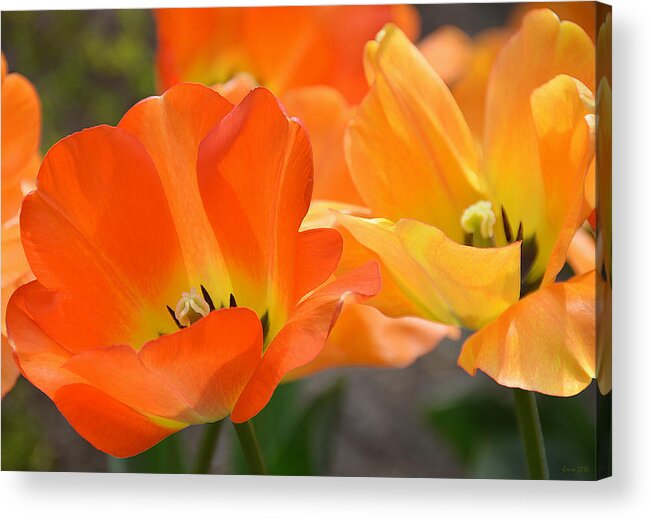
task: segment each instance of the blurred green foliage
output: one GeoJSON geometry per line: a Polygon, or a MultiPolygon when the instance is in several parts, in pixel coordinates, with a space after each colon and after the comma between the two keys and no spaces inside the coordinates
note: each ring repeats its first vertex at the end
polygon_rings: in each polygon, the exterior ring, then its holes
{"type": "Polygon", "coordinates": [[[58,11],[2,12],[2,48],[11,71],[20,72],[32,81],[40,94],[43,110],[43,153],[58,140],[75,131],[99,124],[116,124],[125,112],[140,99],[155,94],[153,59],[155,44],[154,23],[150,12],[143,10],[98,10],[94,11],[58,11]]]}
{"type": "MultiPolygon", "coordinates": [[[[474,391],[455,400],[442,403],[430,409],[428,416],[431,425],[455,450],[463,462],[470,478],[527,478],[527,468],[513,403],[512,390],[487,381],[484,392],[474,391]]],[[[596,462],[595,416],[588,412],[595,402],[595,384],[579,395],[571,398],[558,398],[536,394],[541,420],[551,478],[567,480],[588,480],[596,478],[596,462]]]]}

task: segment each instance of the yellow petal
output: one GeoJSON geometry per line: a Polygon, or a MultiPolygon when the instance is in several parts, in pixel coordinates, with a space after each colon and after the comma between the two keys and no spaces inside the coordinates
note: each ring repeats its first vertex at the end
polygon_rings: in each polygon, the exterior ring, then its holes
{"type": "Polygon", "coordinates": [[[414,220],[404,219],[394,223],[386,219],[366,219],[352,216],[338,215],[338,221],[362,245],[376,254],[382,266],[383,285],[389,280],[413,304],[416,315],[438,322],[478,329],[498,316],[519,298],[520,286],[520,244],[516,243],[502,248],[475,248],[461,245],[449,239],[437,228],[414,220]]]}
{"type": "Polygon", "coordinates": [[[418,50],[397,27],[388,24],[377,39],[367,44],[365,55],[367,75],[372,83],[370,91],[348,127],[346,147],[347,161],[355,184],[364,202],[375,214],[396,220],[400,218],[412,218],[437,226],[452,238],[462,241],[463,233],[459,221],[464,209],[481,198],[479,180],[476,174],[479,162],[478,154],[473,137],[457,105],[445,84],[418,50]]]}
{"type": "Polygon", "coordinates": [[[590,232],[582,227],[575,233],[567,253],[567,261],[572,268],[575,274],[579,275],[595,269],[596,244],[594,238],[590,232]]]}
{"type": "Polygon", "coordinates": [[[458,362],[461,367],[473,376],[479,368],[503,386],[523,388],[557,396],[572,396],[586,388],[595,376],[595,272],[593,271],[566,282],[549,285],[529,295],[514,305],[496,320],[469,338],[464,345],[458,362]]]}
{"type": "MultiPolygon", "coordinates": [[[[545,181],[540,159],[539,138],[532,110],[531,96],[534,90],[549,82],[559,75],[566,75],[577,79],[594,93],[594,46],[588,35],[576,24],[569,22],[560,22],[557,16],[549,10],[542,9],[531,12],[525,17],[521,28],[502,49],[492,71],[487,93],[484,141],[484,172],[491,187],[495,198],[506,210],[511,223],[515,226],[522,220],[526,239],[532,237],[538,226],[545,218],[544,208],[548,198],[545,191],[545,181]]],[[[550,120],[564,118],[555,110],[548,115],[550,120]]]]}
{"type": "Polygon", "coordinates": [[[542,211],[534,230],[538,247],[538,253],[529,276],[529,280],[537,280],[544,273],[543,284],[553,282],[564,264],[570,243],[577,229],[588,215],[584,211],[584,190],[588,169],[594,155],[594,103],[591,92],[575,79],[565,75],[559,75],[532,93],[531,100],[531,109],[538,141],[540,171],[542,175],[544,195],[542,211]]]}

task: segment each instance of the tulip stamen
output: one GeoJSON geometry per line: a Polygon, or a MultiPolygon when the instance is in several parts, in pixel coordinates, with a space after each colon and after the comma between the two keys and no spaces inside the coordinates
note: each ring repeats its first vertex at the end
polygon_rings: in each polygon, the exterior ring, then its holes
{"type": "MultiPolygon", "coordinates": [[[[494,227],[496,222],[496,218],[492,208],[492,203],[489,201],[481,200],[466,208],[461,217],[461,226],[466,234],[472,236],[471,245],[478,247],[489,247],[494,246],[494,227]]],[[[468,242],[470,237],[465,240],[468,242]]]]}
{"type": "Polygon", "coordinates": [[[175,323],[181,326],[186,327],[194,323],[200,319],[207,316],[211,309],[209,303],[197,291],[193,286],[189,292],[183,292],[181,297],[177,303],[174,312],[175,323]]]}

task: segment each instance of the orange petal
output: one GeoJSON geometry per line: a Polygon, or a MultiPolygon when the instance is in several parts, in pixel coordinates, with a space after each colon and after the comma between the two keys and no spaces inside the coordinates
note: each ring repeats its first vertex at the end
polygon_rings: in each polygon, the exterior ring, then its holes
{"type": "Polygon", "coordinates": [[[274,96],[267,89],[259,88],[251,92],[240,105],[233,109],[202,143],[198,160],[198,182],[205,209],[227,263],[238,305],[248,306],[262,316],[268,311],[271,323],[281,323],[285,319],[284,313],[292,304],[298,231],[301,222],[308,209],[312,186],[312,156],[308,137],[301,125],[284,114],[274,96]]]}
{"type": "Polygon", "coordinates": [[[478,153],[472,136],[455,101],[445,85],[426,60],[396,26],[387,26],[376,41],[369,42],[366,49],[366,63],[372,88],[348,127],[346,150],[348,163],[355,185],[366,204],[374,213],[395,220],[406,217],[416,219],[438,227],[452,238],[462,241],[463,233],[459,220],[465,208],[481,198],[479,180],[475,173],[479,163],[478,153]]]}
{"type": "Polygon", "coordinates": [[[25,199],[21,213],[22,244],[34,274],[47,289],[28,304],[37,321],[51,335],[73,350],[108,344],[121,343],[137,346],[161,333],[176,330],[164,307],[176,301],[182,290],[188,289],[177,235],[156,169],[143,147],[133,136],[122,129],[103,126],[79,132],[58,142],[46,155],[38,177],[38,189],[25,199]]]}
{"type": "Polygon", "coordinates": [[[197,156],[200,143],[215,126],[232,108],[232,104],[209,88],[194,84],[180,84],[171,88],[160,97],[150,97],[137,104],[127,112],[120,122],[119,127],[135,135],[144,146],[155,164],[176,229],[190,286],[204,285],[215,301],[227,301],[231,291],[228,274],[218,244],[205,213],[197,182],[197,156]]]}
{"type": "Polygon", "coordinates": [[[123,345],[83,352],[71,358],[63,367],[106,395],[141,413],[187,423],[204,423],[219,420],[228,415],[260,360],[262,352],[262,331],[259,319],[251,310],[242,307],[214,311],[190,326],[147,343],[137,353],[133,348],[123,345]]]}
{"type": "Polygon", "coordinates": [[[486,94],[491,71],[499,52],[512,34],[511,29],[488,29],[474,38],[472,52],[467,72],[453,85],[452,92],[477,142],[481,142],[483,136],[486,94]]]}
{"type": "Polygon", "coordinates": [[[572,2],[538,2],[526,3],[517,5],[512,16],[512,25],[519,26],[522,20],[529,11],[543,8],[547,8],[555,12],[561,20],[567,20],[578,24],[595,42],[596,22],[596,2],[591,2],[570,1],[572,2]]]}
{"type": "Polygon", "coordinates": [[[596,246],[593,235],[582,227],[576,231],[568,250],[567,255],[567,260],[576,275],[584,274],[589,271],[595,270],[596,246]]]}
{"type": "Polygon", "coordinates": [[[326,281],[335,271],[340,260],[343,246],[341,235],[335,229],[312,229],[299,232],[296,257],[295,294],[293,300],[297,301],[326,281]]]}
{"type": "Polygon", "coordinates": [[[338,220],[360,244],[377,254],[382,266],[383,278],[389,278],[414,305],[420,317],[443,323],[478,329],[498,316],[519,298],[520,288],[520,243],[515,243],[502,248],[477,248],[460,245],[448,238],[437,228],[412,220],[405,219],[395,223],[385,219],[366,219],[338,214],[338,220]]]}
{"type": "Polygon", "coordinates": [[[333,88],[320,86],[292,90],[283,95],[282,101],[290,115],[298,117],[308,130],[313,150],[315,167],[313,197],[315,199],[335,200],[352,204],[361,204],[362,200],[355,187],[345,162],[344,149],[344,134],[347,123],[354,112],[354,108],[350,106],[343,96],[333,88]]]}
{"type": "Polygon", "coordinates": [[[13,358],[12,350],[4,334],[1,337],[1,384],[0,397],[4,398],[4,397],[14,386],[20,374],[20,372],[13,358]]]}
{"type": "Polygon", "coordinates": [[[231,420],[235,422],[244,422],[254,416],[266,405],[275,389],[285,375],[291,371],[305,365],[314,360],[324,347],[327,338],[340,312],[345,300],[349,302],[360,302],[377,293],[380,288],[379,269],[374,261],[356,270],[345,274],[333,282],[320,288],[303,301],[294,309],[287,322],[271,342],[255,372],[238,401],[231,415],[231,420]]]}
{"type": "Polygon", "coordinates": [[[568,248],[577,228],[582,224],[588,215],[584,205],[584,190],[588,169],[594,155],[594,102],[592,96],[585,86],[568,76],[560,75],[534,91],[531,97],[531,109],[538,139],[539,161],[544,190],[543,213],[534,228],[538,245],[538,253],[529,276],[531,280],[537,280],[544,271],[543,283],[553,282],[565,262],[568,248]]]}
{"type": "Polygon", "coordinates": [[[63,387],[56,392],[54,401],[60,411],[77,432],[96,448],[117,457],[129,457],[139,454],[181,428],[182,426],[159,425],[149,418],[121,403],[89,385],[79,383],[63,387]]]}
{"type": "MultiPolygon", "coordinates": [[[[3,74],[2,83],[2,144],[2,223],[15,215],[19,208],[22,196],[20,186],[23,178],[34,174],[33,161],[37,155],[40,142],[41,126],[41,106],[39,97],[33,85],[22,75],[15,73],[3,74]]],[[[3,55],[3,63],[6,69],[6,63],[3,55]]]]}
{"type": "Polygon", "coordinates": [[[364,45],[386,22],[395,21],[414,38],[418,31],[418,15],[413,7],[379,5],[375,6],[322,6],[300,7],[189,9],[163,9],[155,11],[158,33],[158,50],[157,61],[160,85],[165,88],[179,81],[196,81],[208,84],[227,82],[234,73],[248,72],[261,84],[280,94],[291,88],[315,85],[329,85],[340,91],[349,101],[356,102],[361,98],[366,88],[360,56],[364,45]]]}
{"type": "MultiPolygon", "coordinates": [[[[545,220],[546,203],[553,204],[552,198],[545,194],[546,172],[541,165],[541,159],[548,160],[538,146],[540,137],[534,121],[532,93],[558,76],[565,75],[576,78],[594,92],[594,46],[587,34],[578,26],[570,22],[561,22],[553,12],[543,9],[530,12],[525,18],[521,28],[504,47],[494,65],[487,92],[484,140],[484,170],[496,201],[505,208],[511,223],[515,226],[522,220],[526,238],[531,238],[545,220]],[[526,186],[526,196],[522,195],[526,186]]],[[[554,110],[546,115],[549,126],[558,117],[559,124],[567,123],[569,117],[554,110]]],[[[544,269],[545,260],[538,265],[536,274],[540,276],[540,265],[544,269]]],[[[564,102],[563,107],[571,106],[569,102],[564,102]]],[[[569,165],[562,170],[568,173],[569,165]]],[[[541,120],[546,116],[539,112],[541,120]]]]}
{"type": "Polygon", "coordinates": [[[224,83],[214,85],[212,88],[234,105],[240,103],[250,92],[250,91],[259,86],[255,78],[248,73],[244,72],[235,75],[230,79],[224,83]]]}
{"type": "Polygon", "coordinates": [[[414,317],[391,318],[384,315],[375,308],[367,304],[345,304],[323,350],[314,361],[290,373],[286,379],[300,378],[328,368],[343,366],[406,367],[418,358],[434,349],[451,331],[451,327],[414,317]]]}
{"type": "Polygon", "coordinates": [[[478,368],[504,386],[521,388],[558,396],[572,396],[586,388],[595,376],[595,275],[594,271],[562,283],[552,284],[530,294],[510,308],[496,320],[469,338],[464,345],[459,358],[459,365],[473,376],[478,368]]]}
{"type": "Polygon", "coordinates": [[[1,296],[2,300],[2,334],[6,334],[5,327],[5,313],[9,298],[15,289],[20,285],[27,282],[33,278],[22,245],[17,215],[16,218],[8,222],[4,223],[2,230],[2,243],[1,247],[2,259],[2,292],[1,296]]]}
{"type": "Polygon", "coordinates": [[[455,83],[466,74],[470,66],[473,52],[473,43],[471,38],[458,27],[449,25],[438,28],[421,41],[418,45],[420,51],[444,82],[449,86],[455,83]]]}

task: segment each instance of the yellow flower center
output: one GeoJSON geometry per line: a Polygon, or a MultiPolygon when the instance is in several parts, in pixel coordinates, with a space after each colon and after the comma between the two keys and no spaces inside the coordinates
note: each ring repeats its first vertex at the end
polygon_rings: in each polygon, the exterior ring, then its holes
{"type": "Polygon", "coordinates": [[[492,202],[483,200],[477,202],[466,208],[461,218],[461,225],[464,231],[473,236],[475,243],[479,238],[485,241],[493,238],[493,229],[496,222],[496,218],[492,208],[492,202]]]}
{"type": "Polygon", "coordinates": [[[198,293],[196,289],[192,287],[189,292],[183,292],[181,297],[176,305],[174,313],[177,320],[180,325],[185,326],[191,325],[203,317],[207,316],[210,311],[210,307],[202,295],[198,293]]]}

